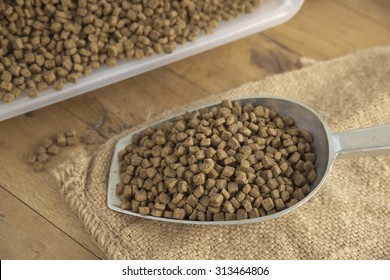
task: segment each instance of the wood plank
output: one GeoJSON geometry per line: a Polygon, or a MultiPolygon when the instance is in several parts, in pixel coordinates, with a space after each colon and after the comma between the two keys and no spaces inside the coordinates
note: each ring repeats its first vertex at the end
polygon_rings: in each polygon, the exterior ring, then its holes
{"type": "Polygon", "coordinates": [[[238,86],[246,82],[259,80],[267,76],[291,70],[300,68],[299,58],[300,56],[287,48],[269,39],[261,34],[257,34],[248,37],[186,59],[166,66],[178,75],[188,80],[212,94],[213,93],[221,92],[238,86]]]}
{"type": "Polygon", "coordinates": [[[339,4],[345,6],[352,10],[364,15],[374,21],[384,25],[390,28],[390,1],[386,0],[335,0],[339,4]]]}
{"type": "Polygon", "coordinates": [[[4,189],[0,187],[0,246],[0,259],[98,259],[95,255],[87,250],[82,246],[55,226],[33,211],[27,205],[23,203],[4,189]]]}
{"type": "Polygon", "coordinates": [[[94,91],[82,96],[62,102],[58,105],[73,115],[94,127],[98,127],[99,133],[107,136],[119,131],[125,127],[130,127],[140,123],[161,112],[174,106],[178,106],[203,97],[208,96],[208,92],[179,76],[167,68],[161,68],[114,84],[94,91]]]}
{"type": "MultiPolygon", "coordinates": [[[[287,47],[305,56],[317,59],[327,59],[340,56],[354,52],[359,49],[372,47],[382,45],[386,45],[390,43],[390,28],[373,20],[364,14],[358,13],[354,10],[342,5],[336,1],[310,1],[305,2],[300,12],[292,19],[283,25],[276,27],[264,32],[265,35],[277,41],[287,47]]],[[[377,14],[373,11],[372,17],[375,18],[377,14]]],[[[361,2],[364,0],[360,0],[356,2],[361,2]]]]}
{"type": "Polygon", "coordinates": [[[21,116],[6,121],[0,122],[0,152],[1,156],[0,167],[0,185],[30,207],[57,227],[63,229],[65,233],[87,248],[97,256],[104,257],[104,255],[88,234],[79,220],[66,204],[61,196],[54,176],[44,172],[37,173],[32,170],[31,166],[26,163],[27,156],[34,151],[41,141],[46,137],[50,137],[63,130],[73,128],[81,131],[88,126],[62,110],[59,106],[54,105],[44,109],[38,110],[33,113],[32,117],[21,116]]]}

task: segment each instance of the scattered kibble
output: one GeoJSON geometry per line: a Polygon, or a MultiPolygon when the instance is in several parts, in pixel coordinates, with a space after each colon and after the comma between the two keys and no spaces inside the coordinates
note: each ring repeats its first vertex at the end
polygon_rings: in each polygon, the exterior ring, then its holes
{"type": "Polygon", "coordinates": [[[228,20],[236,17],[241,13],[248,13],[260,4],[260,0],[223,1],[193,0],[174,1],[170,0],[121,0],[117,1],[99,0],[44,0],[40,1],[22,0],[5,0],[0,2],[0,100],[7,103],[11,102],[25,91],[29,97],[37,97],[39,92],[51,86],[56,90],[61,90],[66,83],[75,83],[83,75],[87,75],[102,65],[115,66],[118,60],[133,59],[139,60],[157,53],[172,53],[178,44],[196,40],[203,30],[206,34],[212,33],[222,20],[228,20]]]}
{"type": "Polygon", "coordinates": [[[50,156],[58,155],[61,147],[68,146],[73,146],[79,143],[78,139],[77,134],[74,130],[66,131],[67,132],[57,134],[57,136],[52,138],[47,138],[43,140],[35,151],[35,153],[27,156],[27,163],[32,165],[34,171],[38,172],[44,170],[44,164],[50,160],[50,156]]]}
{"type": "Polygon", "coordinates": [[[311,185],[316,178],[315,164],[315,155],[312,151],[311,145],[313,138],[309,132],[295,126],[295,121],[292,116],[282,117],[273,109],[262,106],[255,106],[249,103],[244,105],[224,99],[222,105],[183,114],[172,121],[167,121],[156,127],[145,129],[133,136],[131,143],[119,152],[121,181],[116,190],[121,199],[122,208],[145,215],[150,215],[172,219],[200,221],[227,221],[254,218],[272,214],[292,206],[304,198],[311,190],[311,185]]]}

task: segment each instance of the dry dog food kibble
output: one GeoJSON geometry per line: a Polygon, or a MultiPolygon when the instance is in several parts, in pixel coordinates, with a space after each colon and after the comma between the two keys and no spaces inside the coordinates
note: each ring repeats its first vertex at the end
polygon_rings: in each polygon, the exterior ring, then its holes
{"type": "Polygon", "coordinates": [[[168,218],[205,221],[239,220],[269,215],[293,205],[304,198],[311,190],[310,185],[316,180],[315,156],[311,148],[312,136],[304,129],[295,127],[295,121],[292,116],[281,116],[272,109],[261,106],[254,106],[249,103],[242,106],[238,103],[225,100],[219,106],[186,113],[172,121],[168,121],[154,128],[148,128],[133,136],[132,142],[119,152],[121,182],[117,187],[117,193],[122,199],[121,207],[142,214],[168,218]]]}
{"type": "Polygon", "coordinates": [[[60,133],[54,138],[47,138],[43,140],[35,151],[35,153],[28,156],[27,159],[27,163],[31,164],[34,170],[34,171],[38,172],[44,170],[44,163],[48,162],[51,156],[57,155],[60,151],[60,147],[69,146],[75,146],[78,142],[78,138],[76,133],[73,129],[64,133],[60,133]]]}
{"type": "MultiPolygon", "coordinates": [[[[178,44],[182,44],[188,41],[194,41],[203,31],[207,34],[212,33],[222,20],[229,20],[243,13],[248,13],[260,4],[260,0],[212,0],[117,0],[41,0],[37,1],[27,0],[1,0],[0,5],[0,101],[10,103],[25,90],[29,97],[36,97],[39,92],[51,86],[56,90],[61,90],[66,83],[75,83],[81,76],[90,74],[92,70],[98,68],[102,65],[115,66],[118,60],[131,59],[142,59],[156,53],[172,53],[178,44]]],[[[71,139],[71,145],[75,144],[71,139]]]]}

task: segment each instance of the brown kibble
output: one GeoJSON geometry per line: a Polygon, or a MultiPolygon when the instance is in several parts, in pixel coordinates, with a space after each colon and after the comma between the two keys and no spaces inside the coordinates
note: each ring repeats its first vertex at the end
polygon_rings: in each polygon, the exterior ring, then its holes
{"type": "Polygon", "coordinates": [[[195,195],[191,194],[187,197],[187,204],[193,207],[195,207],[198,202],[198,198],[195,195]]]}
{"type": "Polygon", "coordinates": [[[76,137],[72,136],[71,137],[67,137],[66,140],[66,145],[70,146],[74,146],[78,144],[78,139],[76,137]]]}
{"type": "Polygon", "coordinates": [[[251,189],[248,194],[253,197],[256,198],[260,196],[260,191],[256,188],[251,188],[251,189]]]}
{"type": "Polygon", "coordinates": [[[204,187],[201,185],[197,187],[194,191],[194,195],[198,198],[200,198],[202,195],[203,197],[203,195],[205,191],[204,192],[204,187]]]}
{"type": "Polygon", "coordinates": [[[42,145],[44,148],[48,148],[49,147],[53,144],[53,140],[49,138],[47,138],[43,140],[42,145]]]}
{"type": "Polygon", "coordinates": [[[309,132],[304,129],[300,129],[299,132],[300,132],[300,136],[305,139],[308,143],[311,143],[313,140],[312,136],[309,132]]]}
{"type": "Polygon", "coordinates": [[[132,203],[128,200],[121,200],[121,204],[120,208],[126,210],[128,210],[132,208],[132,203]]]}
{"type": "Polygon", "coordinates": [[[188,183],[185,181],[178,181],[177,186],[177,188],[179,192],[183,192],[183,193],[188,191],[188,183]]]}
{"type": "Polygon", "coordinates": [[[183,199],[184,195],[183,193],[177,193],[173,198],[171,201],[172,203],[177,204],[183,199]]]}
{"type": "Polygon", "coordinates": [[[250,212],[252,209],[252,204],[247,200],[243,200],[241,204],[242,204],[243,208],[248,212],[250,212]]]}
{"type": "Polygon", "coordinates": [[[158,172],[156,168],[152,167],[146,169],[146,175],[149,177],[147,178],[151,178],[152,179],[158,172]]]}
{"type": "Polygon", "coordinates": [[[60,147],[66,146],[67,142],[67,140],[64,134],[58,134],[56,140],[57,145],[60,147]]]}
{"type": "Polygon", "coordinates": [[[218,212],[220,213],[215,213],[213,216],[213,220],[216,221],[224,221],[225,219],[225,214],[222,212],[218,212]]]}
{"type": "Polygon", "coordinates": [[[312,182],[313,184],[317,176],[316,172],[313,168],[313,170],[311,170],[307,176],[307,178],[308,182],[312,184],[312,182]]]}
{"type": "Polygon", "coordinates": [[[37,155],[37,160],[38,162],[43,163],[47,162],[49,158],[47,154],[46,153],[42,153],[37,155]]]}
{"type": "Polygon", "coordinates": [[[235,168],[230,166],[225,166],[223,169],[221,174],[226,177],[230,177],[234,174],[235,168]]]}
{"type": "Polygon", "coordinates": [[[199,166],[200,171],[206,174],[210,173],[213,170],[214,166],[213,164],[208,162],[203,162],[205,163],[201,163],[199,166]]]}
{"type": "Polygon", "coordinates": [[[11,82],[12,80],[12,74],[10,72],[6,71],[4,71],[1,76],[1,80],[4,81],[11,82]]]}
{"type": "Polygon", "coordinates": [[[280,211],[284,209],[285,207],[285,205],[283,199],[279,198],[277,199],[275,199],[274,202],[276,210],[280,211]]]}
{"type": "Polygon", "coordinates": [[[275,189],[279,186],[279,183],[276,179],[272,178],[268,180],[267,184],[270,188],[270,189],[274,190],[275,189]]]}
{"type": "Polygon", "coordinates": [[[231,214],[235,212],[235,208],[230,201],[226,201],[223,203],[223,207],[226,212],[231,214]]]}
{"type": "Polygon", "coordinates": [[[173,211],[165,210],[163,213],[163,217],[166,218],[172,218],[173,216],[173,211]]]}
{"type": "MultiPolygon", "coordinates": [[[[164,212],[162,210],[152,209],[151,211],[151,215],[157,217],[162,217],[164,212]]],[[[182,209],[181,209],[181,210],[185,211],[182,209]]]]}
{"type": "Polygon", "coordinates": [[[264,156],[263,160],[262,158],[262,163],[263,167],[269,169],[267,168],[271,168],[276,164],[274,160],[271,158],[267,156],[264,156]]]}
{"type": "Polygon", "coordinates": [[[299,186],[301,186],[306,183],[306,178],[298,171],[294,171],[291,177],[296,185],[299,186]]]}
{"type": "Polygon", "coordinates": [[[76,135],[76,131],[74,130],[68,130],[64,133],[66,137],[75,137],[76,135]]]}
{"type": "Polygon", "coordinates": [[[210,195],[210,203],[216,205],[221,205],[224,199],[223,195],[219,193],[214,193],[210,195]]]}
{"type": "Polygon", "coordinates": [[[200,173],[193,176],[193,182],[196,186],[201,185],[203,185],[205,182],[206,177],[204,173],[200,173]]]}
{"type": "Polygon", "coordinates": [[[161,203],[157,203],[157,201],[154,205],[154,209],[164,211],[166,207],[166,204],[161,203]]]}
{"type": "Polygon", "coordinates": [[[240,185],[244,185],[248,183],[248,181],[246,173],[241,171],[236,171],[236,177],[235,181],[240,185]]]}
{"type": "Polygon", "coordinates": [[[303,199],[304,198],[304,194],[301,188],[299,188],[293,192],[293,197],[299,201],[303,199]]]}
{"type": "Polygon", "coordinates": [[[147,194],[145,190],[139,190],[141,191],[136,191],[134,195],[135,200],[139,202],[143,202],[147,200],[147,194]]]}
{"type": "Polygon", "coordinates": [[[14,85],[10,82],[6,81],[2,80],[4,81],[1,81],[0,85],[0,89],[5,90],[3,91],[8,91],[8,92],[12,90],[13,86],[14,85]]]}
{"type": "Polygon", "coordinates": [[[256,208],[252,208],[248,214],[249,214],[249,218],[256,218],[260,217],[259,210],[256,208]]]}
{"type": "Polygon", "coordinates": [[[293,117],[289,116],[285,117],[284,116],[283,121],[285,126],[293,126],[295,123],[295,119],[293,117]]]}
{"type": "Polygon", "coordinates": [[[29,155],[27,158],[27,163],[32,164],[37,161],[36,155],[29,155]]]}
{"type": "Polygon", "coordinates": [[[184,219],[184,218],[186,214],[185,210],[181,208],[177,208],[173,210],[173,215],[171,216],[175,219],[179,219],[180,220],[184,219]]]}
{"type": "Polygon", "coordinates": [[[240,203],[244,200],[246,196],[245,195],[244,193],[240,191],[240,192],[237,193],[235,197],[236,200],[240,203]]]}
{"type": "Polygon", "coordinates": [[[38,162],[34,162],[32,165],[33,168],[35,172],[39,172],[43,170],[43,165],[42,163],[37,161],[38,162]]]}
{"type": "Polygon", "coordinates": [[[237,212],[237,219],[239,220],[243,220],[248,218],[248,214],[246,210],[242,209],[238,209],[237,212]]]}
{"type": "MultiPolygon", "coordinates": [[[[116,186],[116,194],[118,195],[122,195],[123,191],[124,191],[125,185],[122,183],[118,183],[116,186]]],[[[127,196],[130,197],[130,196],[131,195],[127,196]]],[[[130,189],[131,191],[131,188],[130,189]]]]}
{"type": "Polygon", "coordinates": [[[57,155],[59,152],[59,147],[57,145],[53,144],[52,145],[51,144],[49,148],[48,146],[47,153],[50,155],[57,155]]]}
{"type": "Polygon", "coordinates": [[[233,150],[237,150],[240,146],[240,143],[236,140],[238,139],[232,138],[231,138],[228,143],[228,146],[232,148],[233,150]]]}
{"type": "Polygon", "coordinates": [[[314,153],[305,153],[304,156],[304,160],[306,161],[310,161],[314,164],[316,157],[314,153]]]}
{"type": "Polygon", "coordinates": [[[170,196],[167,194],[162,192],[158,197],[159,201],[165,204],[168,204],[171,200],[170,196]]]}
{"type": "Polygon", "coordinates": [[[141,215],[149,215],[150,213],[150,208],[148,207],[139,207],[139,208],[138,210],[141,215]]]}
{"type": "Polygon", "coordinates": [[[298,200],[294,198],[292,199],[288,202],[286,204],[287,207],[290,207],[296,204],[297,202],[298,204],[298,200]]]}
{"type": "Polygon", "coordinates": [[[39,154],[46,153],[47,151],[45,147],[41,146],[40,146],[36,149],[36,153],[39,154]]]}
{"type": "Polygon", "coordinates": [[[272,198],[268,197],[270,198],[264,198],[266,199],[262,200],[262,205],[265,210],[265,211],[269,211],[274,208],[274,200],[273,202],[272,198]]]}

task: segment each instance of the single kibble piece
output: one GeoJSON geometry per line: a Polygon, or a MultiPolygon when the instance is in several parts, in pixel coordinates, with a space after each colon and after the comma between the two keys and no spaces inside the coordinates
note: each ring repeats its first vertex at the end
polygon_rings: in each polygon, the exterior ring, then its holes
{"type": "Polygon", "coordinates": [[[213,204],[218,205],[222,203],[224,199],[223,195],[219,193],[212,193],[214,194],[210,195],[210,202],[213,204]]]}
{"type": "Polygon", "coordinates": [[[27,163],[32,164],[37,161],[36,155],[29,155],[27,158],[27,163]]]}
{"type": "Polygon", "coordinates": [[[237,219],[239,220],[243,220],[248,218],[248,214],[246,210],[242,209],[238,209],[237,212],[237,219]]]}
{"type": "Polygon", "coordinates": [[[206,177],[204,173],[200,173],[193,176],[193,183],[196,185],[201,185],[205,183],[205,181],[206,177]]]}
{"type": "Polygon", "coordinates": [[[252,209],[248,214],[250,219],[251,218],[256,218],[260,217],[260,214],[258,209],[256,208],[252,208],[252,209]]]}
{"type": "Polygon", "coordinates": [[[299,201],[303,199],[305,195],[304,194],[302,188],[299,188],[293,192],[293,197],[299,201]]]}
{"type": "Polygon", "coordinates": [[[158,198],[161,203],[168,204],[171,200],[170,196],[167,194],[163,192],[158,196],[158,198]]]}
{"type": "Polygon", "coordinates": [[[279,198],[274,201],[275,206],[278,211],[283,210],[285,207],[285,203],[284,205],[283,199],[279,198]]]}
{"type": "Polygon", "coordinates": [[[59,147],[57,145],[53,144],[52,145],[48,147],[47,152],[50,155],[57,155],[59,152],[59,147]]]}
{"type": "Polygon", "coordinates": [[[139,213],[142,215],[149,215],[150,213],[150,208],[148,207],[139,207],[139,213]]]}
{"type": "Polygon", "coordinates": [[[235,168],[231,166],[225,166],[222,171],[222,175],[226,177],[230,177],[234,174],[235,168]]]}
{"type": "Polygon", "coordinates": [[[171,216],[175,219],[179,219],[180,220],[184,219],[184,218],[186,214],[185,210],[181,208],[175,208],[173,211],[173,215],[171,216]]]}
{"type": "Polygon", "coordinates": [[[41,163],[44,163],[48,161],[49,157],[46,153],[41,153],[43,154],[38,154],[37,157],[37,161],[41,163]]]}
{"type": "Polygon", "coordinates": [[[274,200],[273,202],[272,198],[269,197],[267,198],[263,200],[262,199],[262,204],[263,208],[267,211],[269,211],[274,208],[274,200]]]}
{"type": "Polygon", "coordinates": [[[61,147],[66,146],[67,142],[67,140],[64,134],[59,134],[58,136],[57,134],[56,142],[59,147],[61,147]]]}
{"type": "Polygon", "coordinates": [[[213,220],[216,221],[224,221],[225,219],[225,214],[222,212],[218,212],[220,213],[215,213],[213,216],[213,220]]]}
{"type": "Polygon", "coordinates": [[[43,170],[43,164],[40,162],[34,162],[32,165],[33,168],[35,172],[39,172],[43,170]]]}

